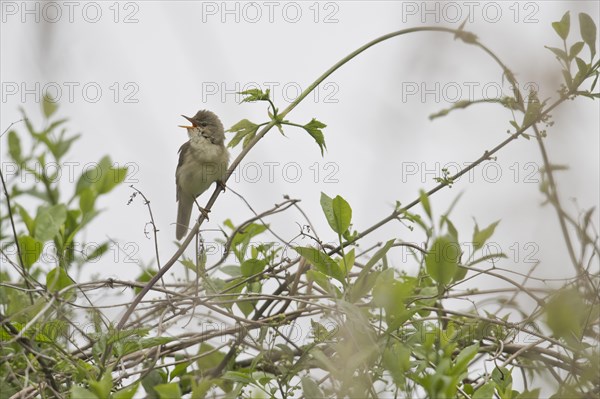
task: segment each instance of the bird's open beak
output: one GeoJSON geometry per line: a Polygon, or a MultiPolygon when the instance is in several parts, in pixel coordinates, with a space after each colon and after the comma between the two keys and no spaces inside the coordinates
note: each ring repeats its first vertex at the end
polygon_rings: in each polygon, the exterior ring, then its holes
{"type": "Polygon", "coordinates": [[[195,127],[195,124],[193,119],[184,115],[180,115],[182,116],[188,120],[192,125],[190,126],[182,125],[178,125],[178,127],[186,128],[187,129],[191,129],[195,127]]]}

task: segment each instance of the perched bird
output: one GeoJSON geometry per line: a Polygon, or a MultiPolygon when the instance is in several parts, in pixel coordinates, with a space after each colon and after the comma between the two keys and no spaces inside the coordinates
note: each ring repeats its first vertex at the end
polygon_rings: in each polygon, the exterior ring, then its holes
{"type": "MultiPolygon", "coordinates": [[[[192,126],[179,126],[187,129],[189,140],[179,148],[179,160],[176,172],[176,198],[178,202],[178,210],[176,232],[176,236],[179,241],[187,232],[192,209],[196,198],[210,187],[214,181],[221,185],[227,170],[229,159],[229,154],[224,144],[225,137],[223,125],[215,114],[207,110],[199,110],[193,118],[181,115],[190,122],[192,126]]],[[[206,215],[206,211],[199,207],[202,213],[206,215]]]]}

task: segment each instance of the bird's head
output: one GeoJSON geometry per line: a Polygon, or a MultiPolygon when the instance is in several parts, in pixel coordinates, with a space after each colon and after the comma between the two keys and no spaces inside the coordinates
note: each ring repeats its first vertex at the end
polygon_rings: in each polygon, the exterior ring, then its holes
{"type": "Polygon", "coordinates": [[[179,125],[179,127],[186,128],[189,136],[191,138],[196,135],[204,137],[209,140],[214,144],[222,144],[225,138],[223,125],[218,117],[213,112],[206,110],[200,110],[192,117],[181,115],[191,123],[191,126],[185,125],[179,125]]]}

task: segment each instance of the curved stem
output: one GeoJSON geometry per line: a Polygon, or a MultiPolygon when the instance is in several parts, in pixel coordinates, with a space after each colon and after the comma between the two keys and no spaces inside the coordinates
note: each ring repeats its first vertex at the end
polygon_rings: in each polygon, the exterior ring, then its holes
{"type": "Polygon", "coordinates": [[[362,46],[340,60],[320,76],[309,86],[284,110],[278,114],[283,118],[290,112],[320,84],[338,69],[363,52],[377,44],[392,38],[403,35],[416,32],[442,32],[454,34],[459,34],[464,31],[449,28],[437,27],[416,27],[393,32],[382,36],[362,46]]]}

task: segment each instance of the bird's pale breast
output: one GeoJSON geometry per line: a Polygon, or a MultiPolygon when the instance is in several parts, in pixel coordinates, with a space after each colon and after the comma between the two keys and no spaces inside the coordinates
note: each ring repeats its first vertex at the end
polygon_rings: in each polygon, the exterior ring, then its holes
{"type": "Polygon", "coordinates": [[[199,195],[208,189],[212,183],[223,178],[227,170],[229,155],[227,149],[222,146],[215,145],[209,140],[201,136],[193,138],[190,142],[190,147],[184,163],[177,169],[177,177],[180,187],[195,197],[199,195]]]}

